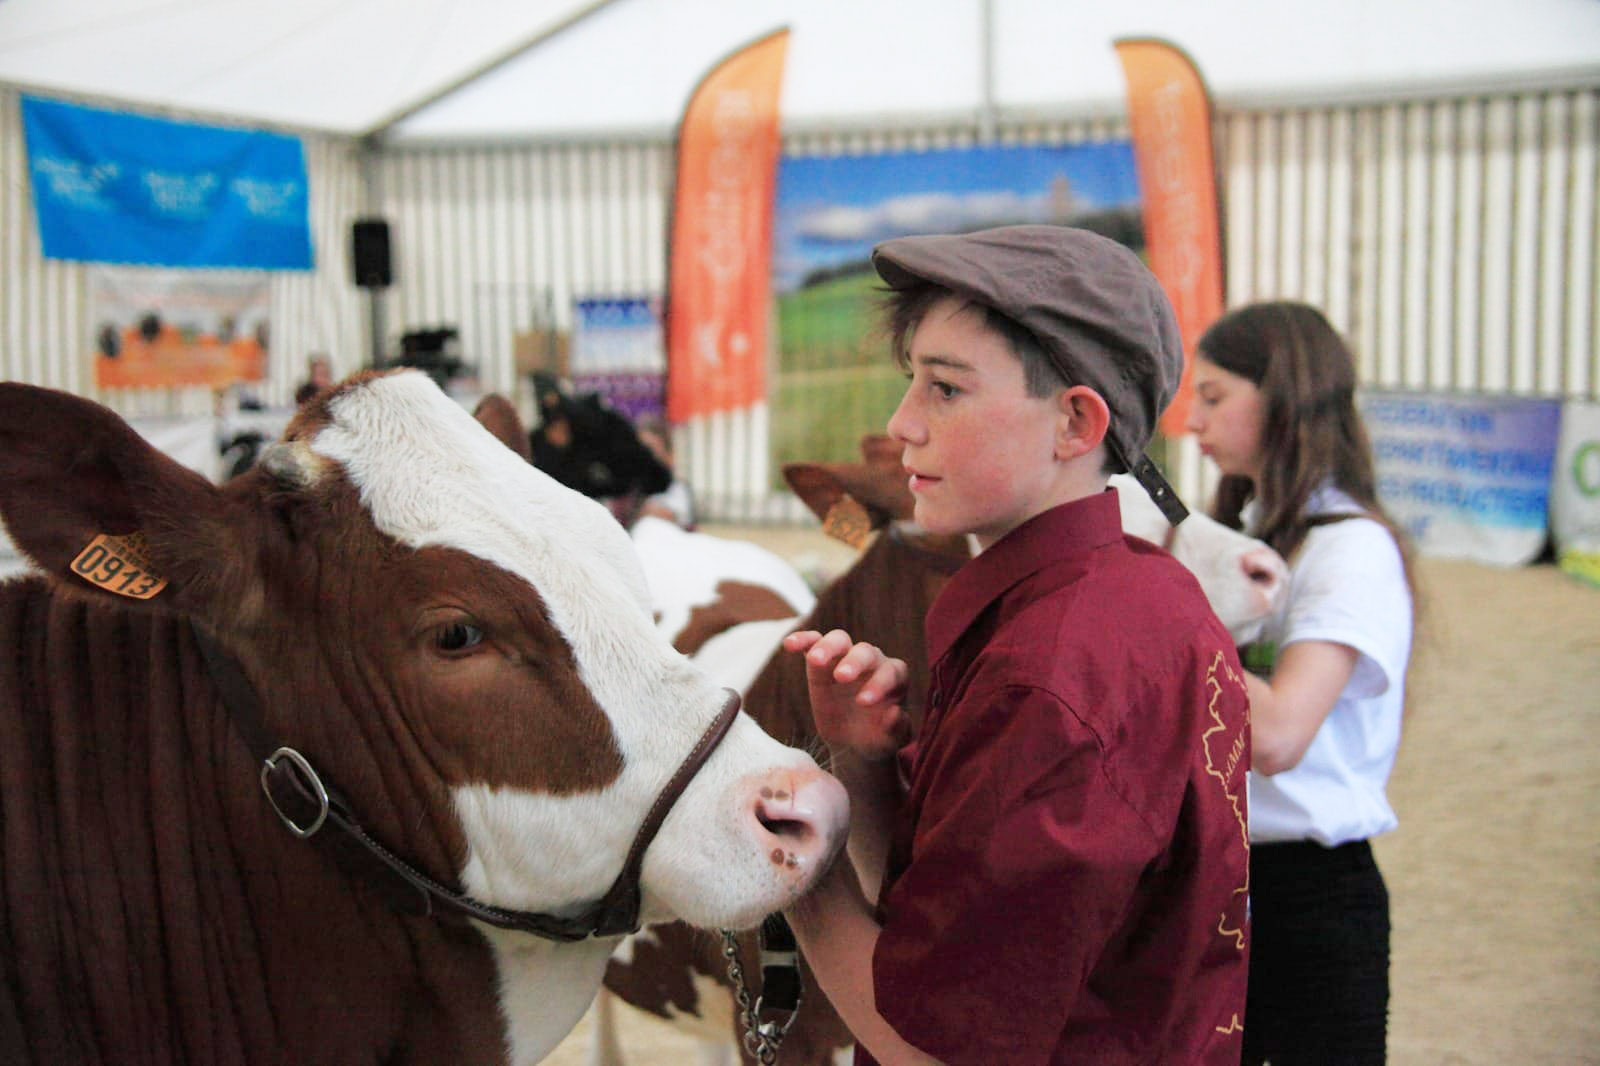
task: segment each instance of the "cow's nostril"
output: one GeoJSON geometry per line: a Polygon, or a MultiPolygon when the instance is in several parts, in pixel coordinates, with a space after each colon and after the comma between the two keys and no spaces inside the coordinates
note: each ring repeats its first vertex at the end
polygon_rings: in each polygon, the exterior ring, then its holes
{"type": "Polygon", "coordinates": [[[756,812],[757,820],[766,831],[782,839],[793,841],[805,841],[813,834],[814,828],[809,822],[799,819],[777,815],[770,811],[765,804],[760,804],[756,812]]]}
{"type": "Polygon", "coordinates": [[[1240,566],[1248,580],[1253,584],[1270,589],[1276,586],[1283,580],[1284,570],[1274,553],[1257,550],[1245,554],[1240,560],[1240,566]]]}
{"type": "Polygon", "coordinates": [[[849,824],[848,798],[843,787],[836,779],[812,768],[808,771],[792,771],[757,782],[744,816],[756,824],[750,827],[761,853],[773,863],[789,870],[815,870],[828,863],[843,843],[849,824]]]}

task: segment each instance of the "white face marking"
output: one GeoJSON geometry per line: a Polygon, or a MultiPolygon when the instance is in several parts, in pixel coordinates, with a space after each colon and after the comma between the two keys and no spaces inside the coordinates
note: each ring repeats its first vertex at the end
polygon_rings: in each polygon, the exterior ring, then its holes
{"type": "MultiPolygon", "coordinates": [[[[716,683],[672,649],[651,622],[644,578],[627,534],[602,506],[564,487],[518,458],[419,372],[403,372],[372,380],[335,398],[329,408],[332,421],[310,443],[311,451],[342,464],[378,530],[409,546],[446,546],[477,556],[527,580],[540,594],[553,624],[569,644],[584,684],[608,718],[625,763],[621,776],[603,791],[560,797],[485,784],[457,789],[455,799],[469,853],[460,878],[472,896],[506,908],[563,912],[596,899],[615,875],[646,811],[723,704],[716,683]]],[[[751,774],[779,768],[814,768],[808,756],[778,744],[742,715],[668,815],[644,865],[646,918],[683,916],[704,924],[748,922],[792,899],[795,879],[754,848],[734,799],[751,774]]],[[[582,983],[600,978],[584,946],[527,945],[526,935],[494,933],[491,937],[501,963],[502,995],[516,1062],[526,1061],[545,1037],[538,996],[527,996],[527,971],[557,958],[581,963],[582,983]]]]}

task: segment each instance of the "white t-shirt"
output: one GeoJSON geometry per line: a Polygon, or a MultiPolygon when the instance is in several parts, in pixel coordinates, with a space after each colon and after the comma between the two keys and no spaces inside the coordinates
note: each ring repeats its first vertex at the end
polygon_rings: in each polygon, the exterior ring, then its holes
{"type": "MultiPolygon", "coordinates": [[[[1261,843],[1310,840],[1329,846],[1367,838],[1394,828],[1398,822],[1385,794],[1400,738],[1405,675],[1412,639],[1412,603],[1399,548],[1386,528],[1371,518],[1351,518],[1312,528],[1291,563],[1289,590],[1258,639],[1277,643],[1278,653],[1295,641],[1316,640],[1347,645],[1359,653],[1352,676],[1296,767],[1269,777],[1251,772],[1249,778],[1250,839],[1261,843]]],[[[1360,514],[1361,508],[1344,492],[1325,485],[1308,500],[1307,514],[1360,514]]],[[[1241,516],[1248,530],[1259,516],[1253,500],[1241,516]]]]}

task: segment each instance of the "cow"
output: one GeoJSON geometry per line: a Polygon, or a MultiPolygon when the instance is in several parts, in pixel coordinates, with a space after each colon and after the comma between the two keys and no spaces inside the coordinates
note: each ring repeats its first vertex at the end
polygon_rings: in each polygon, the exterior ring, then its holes
{"type": "Polygon", "coordinates": [[[594,498],[615,502],[612,509],[627,521],[631,516],[618,507],[636,508],[643,498],[666,490],[673,477],[662,459],[643,442],[631,420],[597,392],[569,393],[552,374],[536,373],[533,377],[540,422],[529,435],[532,463],[564,484],[594,498]]]}
{"type": "MultiPolygon", "coordinates": [[[[862,462],[855,464],[789,464],[782,468],[786,481],[831,533],[865,549],[852,566],[819,593],[809,618],[733,625],[720,637],[724,648],[762,657],[759,667],[708,661],[719,649],[701,630],[686,650],[698,649],[705,668],[726,679],[757,671],[744,690],[768,732],[793,744],[820,749],[810,715],[803,659],[776,649],[781,636],[794,628],[843,629],[908,661],[907,705],[915,724],[924,701],[928,670],[921,620],[947,579],[971,556],[969,538],[926,533],[910,521],[914,502],[900,463],[900,448],[885,436],[872,435],[861,441],[862,462]]],[[[613,1029],[617,1000],[700,1037],[706,1063],[730,1062],[738,1053],[738,1006],[732,995],[721,943],[681,924],[651,927],[625,941],[611,961],[597,1003],[591,1061],[599,1066],[620,1064],[620,1046],[613,1029]]],[[[1135,480],[1119,474],[1111,480],[1121,502],[1125,531],[1167,546],[1195,574],[1221,618],[1240,642],[1253,638],[1286,586],[1286,566],[1273,550],[1200,514],[1191,514],[1174,535],[1157,507],[1135,480]]],[[[806,977],[806,997],[783,1043],[779,1063],[817,1066],[849,1060],[850,1035],[829,1002],[806,977]]],[[[745,973],[755,973],[759,952],[752,936],[741,937],[740,960],[745,973]]],[[[731,602],[721,611],[702,605],[703,614],[737,620],[731,602]]]]}
{"type": "Polygon", "coordinates": [[[310,399],[253,469],[219,486],[162,455],[108,409],[67,393],[0,383],[0,520],[38,570],[0,583],[0,1060],[9,1064],[372,1063],[533,1064],[581,1018],[622,935],[644,922],[745,929],[803,894],[842,846],[849,815],[843,788],[803,752],[778,744],[652,624],[643,574],[627,536],[604,508],[522,462],[421,372],[362,373],[310,399]]]}

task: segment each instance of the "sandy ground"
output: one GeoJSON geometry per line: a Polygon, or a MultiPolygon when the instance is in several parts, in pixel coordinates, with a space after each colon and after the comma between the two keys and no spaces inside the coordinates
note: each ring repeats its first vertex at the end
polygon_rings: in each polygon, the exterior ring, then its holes
{"type": "MultiPolygon", "coordinates": [[[[1412,672],[1408,728],[1390,790],[1402,826],[1375,844],[1391,892],[1394,927],[1389,1062],[1401,1066],[1600,1064],[1600,650],[1600,589],[1581,584],[1546,565],[1507,570],[1456,561],[1422,560],[1421,573],[1427,611],[1412,672]]],[[[642,1066],[696,1063],[693,1043],[623,1008],[620,1036],[628,1062],[642,1066]]],[[[748,535],[807,567],[831,572],[848,563],[850,552],[806,530],[711,530],[722,535],[748,535]]],[[[581,1066],[586,1062],[592,1021],[588,1018],[546,1061],[557,1066],[581,1066]]]]}

